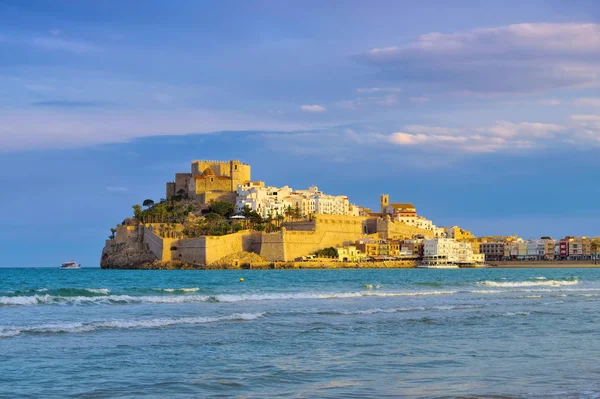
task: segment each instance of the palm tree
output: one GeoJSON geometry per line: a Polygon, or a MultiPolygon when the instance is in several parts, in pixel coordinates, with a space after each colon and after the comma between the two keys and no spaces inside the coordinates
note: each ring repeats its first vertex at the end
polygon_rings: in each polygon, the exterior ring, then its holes
{"type": "Polygon", "coordinates": [[[282,214],[278,214],[275,218],[278,223],[278,227],[280,227],[285,218],[282,214]]]}
{"type": "Polygon", "coordinates": [[[272,228],[273,216],[271,211],[269,211],[269,212],[266,219],[265,220],[267,229],[267,233],[268,231],[269,233],[272,228]]]}
{"type": "Polygon", "coordinates": [[[293,217],[297,220],[301,219],[302,217],[302,212],[299,207],[297,203],[296,206],[293,212],[293,217]]]}
{"type": "Polygon", "coordinates": [[[138,204],[136,204],[132,206],[134,213],[134,218],[138,220],[138,221],[142,221],[142,210],[140,205],[138,204]]]}
{"type": "Polygon", "coordinates": [[[253,213],[254,212],[250,206],[249,205],[245,205],[242,209],[242,217],[243,215],[245,219],[244,222],[245,228],[248,228],[248,223],[249,219],[253,213]]]}
{"type": "Polygon", "coordinates": [[[292,205],[288,205],[284,212],[285,215],[288,219],[288,221],[291,221],[291,217],[293,214],[293,210],[291,206],[292,205]]]}

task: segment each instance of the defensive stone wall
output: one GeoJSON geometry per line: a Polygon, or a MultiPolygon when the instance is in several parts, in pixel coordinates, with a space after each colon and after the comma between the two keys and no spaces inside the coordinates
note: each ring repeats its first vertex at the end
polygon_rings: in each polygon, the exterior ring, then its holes
{"type": "Polygon", "coordinates": [[[143,227],[143,232],[144,242],[148,245],[148,249],[160,260],[163,262],[167,262],[172,260],[171,255],[171,247],[173,243],[177,239],[167,238],[163,238],[157,235],[152,231],[149,228],[143,227]]]}
{"type": "Polygon", "coordinates": [[[335,215],[328,215],[316,214],[312,222],[300,224],[289,224],[279,232],[262,235],[260,255],[271,261],[289,261],[301,256],[304,256],[326,247],[335,247],[350,243],[362,238],[368,237],[366,226],[366,217],[335,215]],[[291,230],[292,226],[298,227],[298,230],[291,230]]]}
{"type": "MultiPolygon", "coordinates": [[[[416,235],[422,235],[427,238],[433,238],[435,234],[430,230],[421,229],[416,227],[410,226],[404,223],[392,220],[388,217],[384,218],[377,218],[375,223],[378,236],[383,239],[391,239],[403,237],[408,237],[409,238],[416,235]]],[[[372,222],[368,225],[373,226],[372,222]]]]}
{"type": "Polygon", "coordinates": [[[117,230],[115,239],[115,243],[129,243],[139,241],[140,233],[138,226],[122,226],[117,226],[117,230]]]}
{"type": "Polygon", "coordinates": [[[243,230],[236,233],[222,236],[206,236],[193,239],[183,239],[177,240],[171,244],[173,249],[172,254],[172,259],[205,266],[233,253],[244,251],[252,252],[256,235],[248,230],[243,230]]]}

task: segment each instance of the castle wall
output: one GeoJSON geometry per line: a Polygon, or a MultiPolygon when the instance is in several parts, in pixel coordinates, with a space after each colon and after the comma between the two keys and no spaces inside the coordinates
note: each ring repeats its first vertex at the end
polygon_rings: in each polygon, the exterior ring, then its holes
{"type": "Polygon", "coordinates": [[[236,192],[206,192],[206,193],[198,194],[197,197],[202,203],[207,204],[211,203],[213,201],[226,201],[234,205],[236,201],[236,192]]]}
{"type": "Polygon", "coordinates": [[[129,243],[133,242],[138,241],[139,235],[139,231],[138,226],[126,226],[122,225],[117,227],[117,230],[115,240],[116,243],[129,243]]]}
{"type": "Polygon", "coordinates": [[[149,229],[143,226],[143,232],[144,242],[148,245],[148,249],[160,260],[164,262],[171,261],[171,247],[173,243],[177,239],[167,238],[163,238],[157,235],[149,229]]]}
{"type": "MultiPolygon", "coordinates": [[[[433,231],[410,226],[401,222],[395,221],[388,217],[382,219],[380,218],[376,219],[376,230],[379,237],[383,239],[410,238],[415,235],[422,235],[427,238],[433,238],[435,234],[433,231]]],[[[372,225],[371,221],[370,227],[372,225]]]]}
{"type": "Polygon", "coordinates": [[[231,179],[214,176],[208,176],[200,178],[195,178],[195,193],[196,195],[212,191],[231,192],[231,179]]]}
{"type": "Polygon", "coordinates": [[[165,198],[167,199],[171,199],[176,193],[175,186],[175,182],[167,182],[166,185],[166,193],[165,198]]]}
{"type": "Polygon", "coordinates": [[[173,252],[173,259],[200,265],[208,265],[224,257],[237,252],[243,251],[252,252],[254,241],[251,231],[245,230],[236,233],[222,236],[206,236],[193,239],[184,239],[178,240],[171,245],[177,248],[173,252]]]}
{"type": "Polygon", "coordinates": [[[284,234],[282,230],[278,232],[270,233],[263,233],[260,237],[260,247],[258,251],[256,251],[256,247],[254,248],[257,253],[266,259],[270,261],[282,261],[286,260],[285,251],[284,238],[284,234]]]}
{"type": "Polygon", "coordinates": [[[183,190],[187,193],[188,193],[188,189],[189,183],[192,178],[192,175],[188,173],[176,173],[175,178],[175,193],[176,195],[179,190],[183,190]]]}

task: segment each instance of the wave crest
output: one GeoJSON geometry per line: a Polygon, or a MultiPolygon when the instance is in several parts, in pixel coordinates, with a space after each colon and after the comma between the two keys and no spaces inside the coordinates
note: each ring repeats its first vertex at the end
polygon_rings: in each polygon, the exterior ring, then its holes
{"type": "Polygon", "coordinates": [[[544,280],[512,282],[483,281],[476,284],[483,286],[489,287],[510,288],[524,287],[545,286],[557,286],[576,285],[580,282],[576,279],[562,280],[548,280],[544,279],[544,280]]]}
{"type": "Polygon", "coordinates": [[[280,300],[307,299],[336,299],[370,297],[400,297],[442,295],[456,294],[458,291],[426,291],[404,292],[381,292],[359,291],[357,292],[335,293],[288,293],[240,294],[219,294],[210,296],[204,295],[172,295],[140,296],[123,295],[83,296],[58,296],[49,294],[28,296],[8,296],[0,297],[0,305],[11,306],[19,306],[49,304],[115,304],[148,303],[162,304],[194,302],[230,302],[253,301],[280,300]]]}
{"type": "Polygon", "coordinates": [[[79,333],[90,332],[101,329],[120,329],[143,328],[158,328],[179,325],[187,325],[202,324],[229,321],[251,321],[263,317],[265,313],[236,313],[231,315],[207,317],[158,318],[152,319],[124,320],[108,320],[85,323],[78,322],[70,323],[57,323],[18,327],[6,326],[0,326],[0,338],[4,338],[16,336],[25,333],[33,334],[54,333],[79,333]]]}

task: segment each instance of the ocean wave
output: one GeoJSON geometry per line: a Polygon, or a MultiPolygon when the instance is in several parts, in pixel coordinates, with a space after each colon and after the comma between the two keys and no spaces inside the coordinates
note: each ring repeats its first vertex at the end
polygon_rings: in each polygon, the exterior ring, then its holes
{"type": "Polygon", "coordinates": [[[507,312],[500,315],[502,316],[527,316],[531,315],[531,312],[521,311],[519,312],[507,312]]]}
{"type": "Polygon", "coordinates": [[[188,288],[157,288],[153,290],[158,291],[159,291],[171,293],[190,293],[197,292],[201,289],[198,287],[192,287],[188,288]]]}
{"type": "Polygon", "coordinates": [[[442,310],[463,310],[483,308],[485,305],[447,305],[445,306],[415,307],[387,308],[376,308],[361,310],[351,310],[347,311],[341,310],[337,310],[318,312],[316,314],[327,315],[360,315],[365,314],[367,315],[381,313],[393,313],[408,312],[419,311],[442,310]]]}
{"type": "Polygon", "coordinates": [[[187,325],[202,324],[229,321],[248,321],[255,320],[264,316],[264,313],[236,313],[231,315],[208,317],[157,318],[153,319],[123,320],[108,320],[85,323],[77,322],[73,322],[57,323],[18,327],[8,326],[0,326],[0,338],[12,337],[25,333],[33,334],[54,333],[80,333],[89,332],[101,329],[121,329],[144,328],[158,328],[179,325],[187,325]]]}
{"type": "Polygon", "coordinates": [[[244,294],[222,294],[210,296],[204,295],[184,295],[142,296],[120,295],[86,296],[59,296],[53,295],[9,296],[0,297],[0,305],[11,306],[18,306],[50,304],[116,304],[147,303],[162,304],[196,302],[231,302],[254,301],[309,299],[335,299],[369,297],[396,297],[442,295],[448,295],[457,293],[457,291],[427,291],[405,292],[378,292],[361,291],[357,292],[335,293],[282,293],[244,294]]]}
{"type": "Polygon", "coordinates": [[[487,287],[510,288],[523,287],[546,286],[557,286],[576,285],[580,282],[576,279],[552,280],[542,280],[529,281],[511,282],[505,282],[487,281],[483,281],[476,284],[487,287]]]}
{"type": "Polygon", "coordinates": [[[381,287],[381,285],[379,284],[365,284],[362,286],[366,289],[380,289],[381,287]]]}

